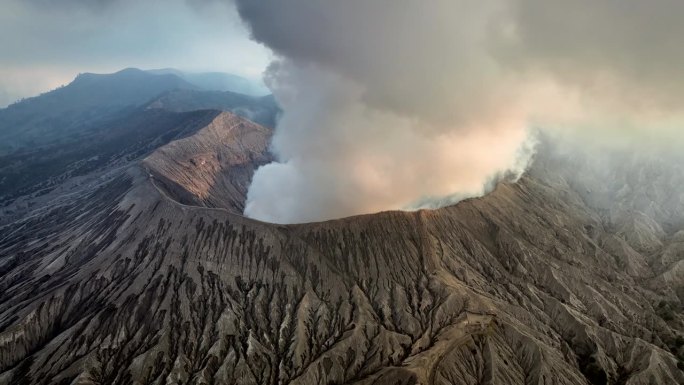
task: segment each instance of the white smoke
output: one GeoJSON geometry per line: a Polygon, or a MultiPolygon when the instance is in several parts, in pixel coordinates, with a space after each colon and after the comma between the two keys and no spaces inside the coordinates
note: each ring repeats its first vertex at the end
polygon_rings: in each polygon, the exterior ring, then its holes
{"type": "Polygon", "coordinates": [[[678,100],[684,93],[684,56],[675,44],[684,29],[675,16],[684,12],[684,2],[661,0],[647,3],[634,0],[617,1],[501,0],[483,2],[470,0],[392,1],[237,0],[238,11],[251,29],[254,39],[265,44],[279,57],[267,73],[269,84],[284,110],[272,147],[278,161],[258,169],[249,191],[245,214],[272,222],[304,222],[383,210],[442,205],[486,192],[488,183],[504,174],[519,174],[528,160],[529,127],[606,127],[638,126],[679,116],[678,100]]]}

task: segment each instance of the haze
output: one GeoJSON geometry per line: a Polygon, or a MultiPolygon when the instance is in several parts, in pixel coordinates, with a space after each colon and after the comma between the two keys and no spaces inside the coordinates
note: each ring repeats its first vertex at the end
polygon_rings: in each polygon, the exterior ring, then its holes
{"type": "Polygon", "coordinates": [[[227,2],[195,0],[147,0],[143,1],[125,0],[0,0],[0,102],[0,108],[24,97],[30,97],[68,83],[80,72],[110,73],[129,67],[148,69],[171,67],[187,71],[222,71],[258,80],[270,59],[269,51],[248,38],[248,33],[231,5],[227,2]]]}

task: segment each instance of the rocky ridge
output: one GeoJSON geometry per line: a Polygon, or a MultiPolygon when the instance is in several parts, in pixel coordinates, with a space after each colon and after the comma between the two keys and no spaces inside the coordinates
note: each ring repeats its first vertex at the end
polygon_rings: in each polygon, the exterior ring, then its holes
{"type": "Polygon", "coordinates": [[[272,130],[238,117],[232,113],[224,112],[214,118],[213,121],[190,137],[176,140],[160,148],[144,159],[142,164],[154,179],[155,184],[163,189],[164,193],[180,203],[201,206],[226,208],[237,214],[243,213],[247,189],[256,168],[273,160],[268,151],[268,144],[272,134],[272,130]]]}

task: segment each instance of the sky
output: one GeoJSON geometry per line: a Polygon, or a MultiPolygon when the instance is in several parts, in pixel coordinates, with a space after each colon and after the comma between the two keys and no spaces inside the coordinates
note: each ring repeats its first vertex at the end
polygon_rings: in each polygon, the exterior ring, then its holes
{"type": "Polygon", "coordinates": [[[0,108],[23,97],[32,96],[68,83],[80,72],[108,73],[130,67],[146,69],[173,68],[189,71],[217,71],[231,73],[258,80],[271,59],[270,50],[250,39],[248,31],[230,2],[201,0],[0,0],[0,108]]]}

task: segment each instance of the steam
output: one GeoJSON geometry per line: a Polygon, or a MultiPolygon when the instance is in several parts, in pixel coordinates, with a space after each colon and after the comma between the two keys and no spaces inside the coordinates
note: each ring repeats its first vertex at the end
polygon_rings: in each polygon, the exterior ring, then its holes
{"type": "Polygon", "coordinates": [[[257,170],[250,188],[245,213],[251,217],[274,222],[305,222],[389,209],[439,206],[482,193],[501,175],[519,176],[529,161],[534,140],[528,135],[531,127],[567,129],[593,134],[597,129],[619,137],[629,130],[652,130],[681,120],[678,102],[684,93],[684,55],[677,45],[684,28],[675,17],[684,11],[684,2],[663,0],[646,3],[638,0],[572,1],[499,0],[483,2],[467,0],[403,1],[384,1],[236,0],[238,11],[252,31],[253,38],[271,48],[278,58],[267,71],[267,81],[284,110],[271,147],[278,160],[257,170]]]}

